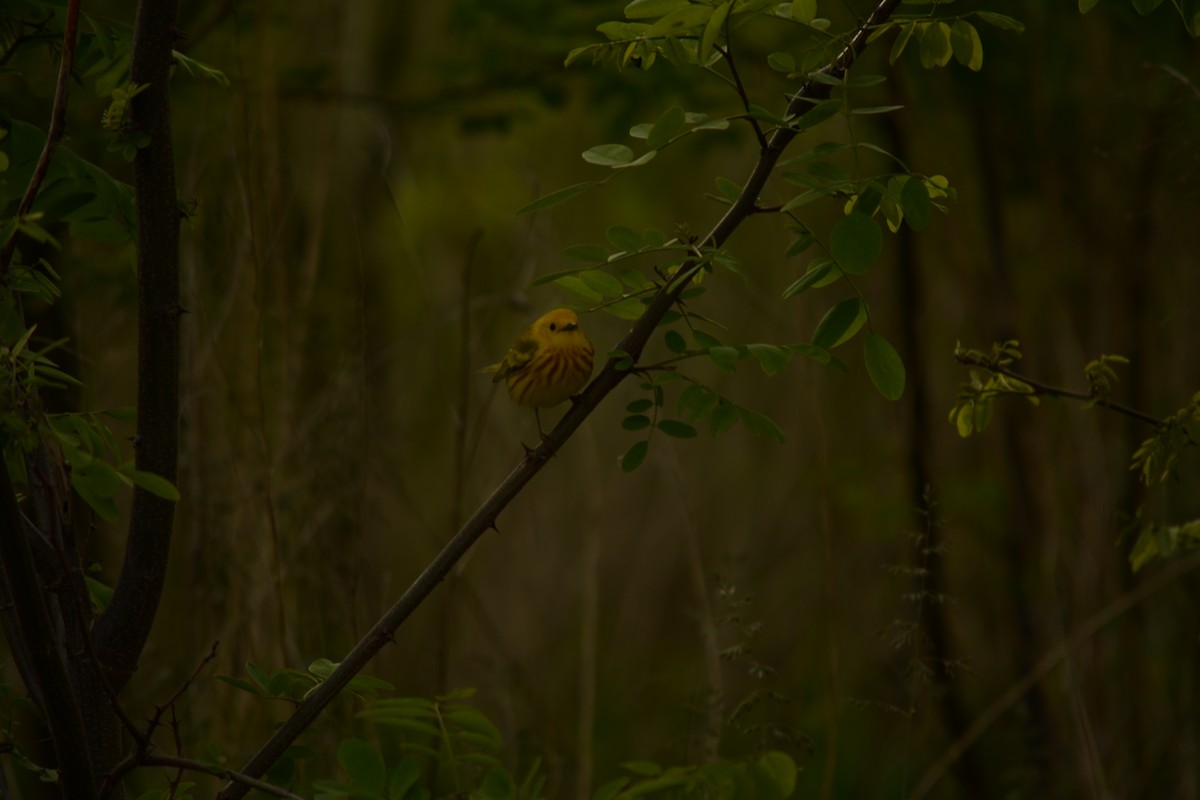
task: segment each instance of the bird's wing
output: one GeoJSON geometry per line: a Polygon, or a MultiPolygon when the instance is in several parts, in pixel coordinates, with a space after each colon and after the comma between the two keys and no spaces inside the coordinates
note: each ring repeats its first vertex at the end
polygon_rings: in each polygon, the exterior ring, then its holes
{"type": "Polygon", "coordinates": [[[539,347],[537,341],[531,338],[521,338],[509,350],[502,362],[498,366],[493,382],[498,382],[526,368],[533,359],[539,347]]]}

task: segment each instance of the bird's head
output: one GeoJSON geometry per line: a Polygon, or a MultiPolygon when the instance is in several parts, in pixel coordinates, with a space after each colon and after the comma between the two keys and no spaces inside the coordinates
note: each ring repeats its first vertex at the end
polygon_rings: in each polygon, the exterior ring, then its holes
{"type": "Polygon", "coordinates": [[[577,314],[573,311],[565,308],[558,308],[547,313],[537,320],[534,326],[536,333],[547,339],[565,337],[575,338],[583,335],[577,314]]]}

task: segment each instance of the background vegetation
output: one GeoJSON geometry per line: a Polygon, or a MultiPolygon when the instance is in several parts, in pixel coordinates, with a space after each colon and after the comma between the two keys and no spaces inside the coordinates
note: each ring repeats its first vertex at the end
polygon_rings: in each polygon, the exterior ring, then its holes
{"type": "MultiPolygon", "coordinates": [[[[1132,573],[1130,524],[1140,507],[1162,522],[1200,518],[1196,463],[1181,460],[1174,489],[1146,491],[1128,464],[1148,425],[1075,402],[997,403],[989,430],[964,440],[945,419],[967,374],[954,349],[1019,338],[1024,375],[1087,392],[1083,365],[1105,352],[1129,357],[1111,396],[1161,418],[1186,404],[1200,383],[1196,309],[1200,203],[1200,50],[1171,10],[1140,16],[1128,3],[1104,2],[1084,16],[1072,3],[1010,2],[1001,11],[1025,22],[1022,34],[981,25],[984,69],[924,69],[915,47],[888,69],[888,44],[868,50],[862,69],[889,75],[862,102],[905,106],[889,115],[833,119],[803,142],[859,137],[895,150],[915,172],[947,176],[958,197],[919,234],[885,235],[884,263],[858,285],[909,368],[907,391],[897,403],[876,394],[855,351],[846,374],[797,357],[783,373],[694,367],[716,390],[778,423],[784,444],[737,429],[716,439],[656,437],[643,467],[625,475],[616,461],[639,436],[621,429],[624,407],[643,393],[627,380],[591,417],[368,670],[406,696],[428,697],[466,686],[505,738],[504,760],[518,773],[541,757],[549,796],[586,796],[633,758],[680,764],[782,749],[800,765],[796,797],[903,797],[994,702],[1015,690],[933,792],[938,797],[1190,797],[1199,791],[1200,662],[1195,573],[1121,606],[1161,565],[1132,573]]],[[[229,83],[176,74],[171,93],[179,190],[189,212],[182,233],[182,431],[175,541],[163,605],[124,704],[137,721],[168,699],[219,640],[217,653],[176,703],[185,750],[240,766],[288,710],[214,678],[341,658],[537,439],[533,420],[478,374],[534,316],[573,297],[531,279],[565,268],[564,247],[603,240],[610,225],[703,233],[719,215],[714,176],[742,181],[756,153],[745,126],[684,141],[651,164],[548,211],[517,217],[515,210],[549,191],[601,175],[578,154],[676,106],[722,115],[741,110],[728,86],[680,71],[562,67],[563,56],[621,13],[621,2],[185,3],[180,50],[223,71],[229,83]]],[[[67,239],[54,260],[64,298],[32,316],[44,341],[70,337],[57,360],[83,387],[46,397],[51,408],[116,409],[134,404],[135,279],[131,246],[67,239]]],[[[813,255],[784,256],[791,237],[776,218],[752,217],[730,242],[745,278],[718,270],[691,307],[723,323],[726,342],[807,342],[839,287],[779,300],[813,255]]],[[[68,148],[129,182],[129,168],[95,124],[111,99],[83,74],[71,98],[68,148]]],[[[43,120],[56,65],[43,48],[21,48],[3,78],[6,113],[43,120]]],[[[788,28],[752,26],[738,61],[750,92],[777,100],[785,88],[766,55],[792,47],[788,28]]],[[[314,774],[337,775],[334,751],[354,730],[354,702],[339,700],[307,738],[314,774]]],[[[100,581],[114,579],[124,550],[116,526],[97,521],[93,540],[100,581]]],[[[602,354],[630,323],[596,312],[583,325],[602,354]]],[[[841,201],[800,208],[813,230],[829,231],[841,201]]],[[[843,28],[869,9],[850,3],[821,11],[843,28]]],[[[15,796],[39,796],[25,773],[4,762],[15,796]]],[[[128,23],[124,8],[97,3],[87,14],[128,23]]],[[[784,203],[796,192],[780,181],[762,201],[784,203]]],[[[162,787],[163,776],[143,770],[133,785],[162,787]]],[[[954,14],[996,5],[958,2],[954,14]]]]}

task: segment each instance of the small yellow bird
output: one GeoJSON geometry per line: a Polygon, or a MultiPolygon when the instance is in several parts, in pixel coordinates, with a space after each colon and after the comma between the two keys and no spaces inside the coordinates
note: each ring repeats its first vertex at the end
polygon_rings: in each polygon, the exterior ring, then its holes
{"type": "Polygon", "coordinates": [[[493,383],[506,380],[511,399],[519,405],[533,408],[541,437],[546,437],[541,425],[539,409],[558,405],[578,393],[591,377],[594,360],[594,347],[580,327],[576,313],[568,309],[559,308],[546,313],[522,332],[500,362],[486,367],[482,371],[495,373],[493,383]]]}

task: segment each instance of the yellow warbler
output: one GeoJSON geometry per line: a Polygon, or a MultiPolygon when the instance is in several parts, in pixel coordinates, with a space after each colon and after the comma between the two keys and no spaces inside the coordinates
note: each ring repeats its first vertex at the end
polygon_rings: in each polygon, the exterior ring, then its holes
{"type": "Polygon", "coordinates": [[[558,405],[579,392],[587,382],[593,370],[594,348],[580,327],[576,313],[568,309],[558,308],[545,314],[522,332],[500,362],[486,367],[483,371],[496,373],[493,382],[506,380],[509,393],[515,404],[534,408],[540,434],[545,437],[540,421],[539,409],[558,405]]]}

